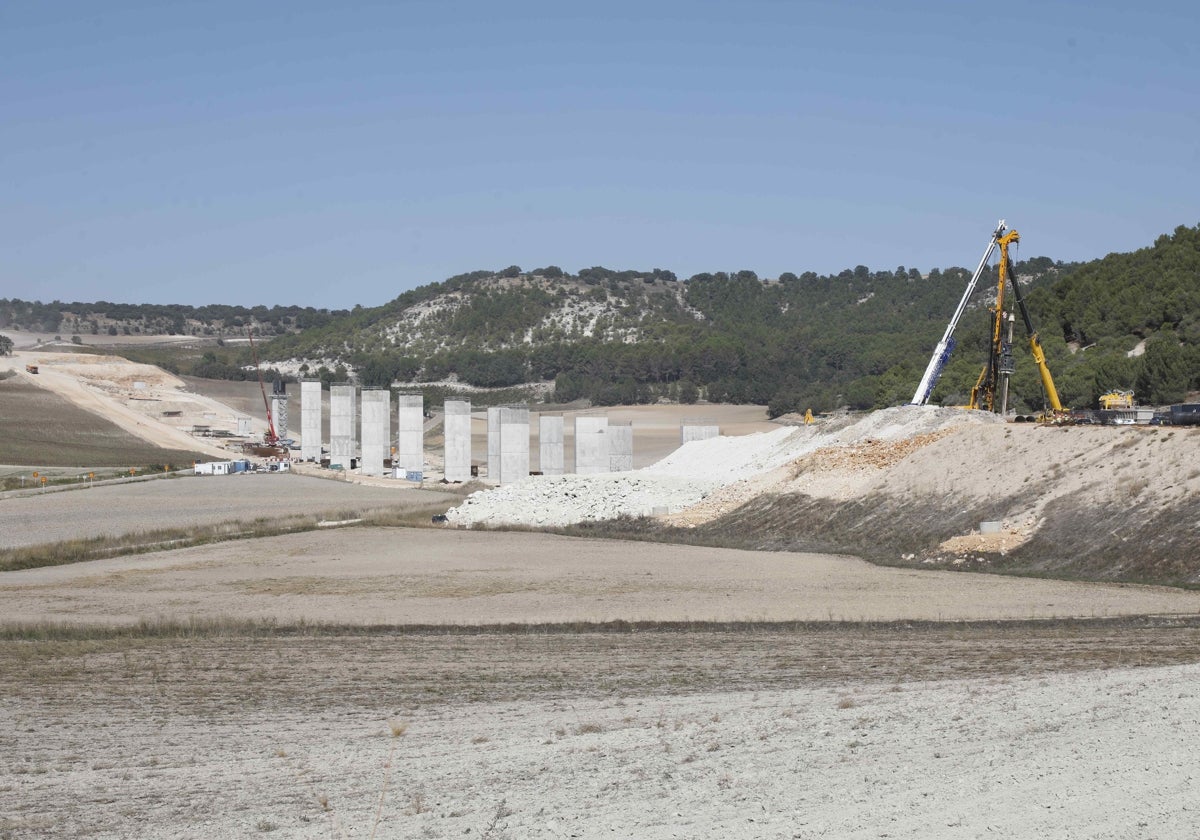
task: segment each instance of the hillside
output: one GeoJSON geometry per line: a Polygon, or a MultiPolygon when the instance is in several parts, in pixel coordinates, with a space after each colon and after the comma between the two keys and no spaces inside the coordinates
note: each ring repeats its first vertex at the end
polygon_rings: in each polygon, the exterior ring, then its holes
{"type": "MultiPolygon", "coordinates": [[[[773,415],[808,408],[879,408],[907,401],[968,279],[967,269],[871,271],[864,265],[833,275],[783,273],[778,279],[762,279],[750,271],[702,273],[681,282],[669,271],[614,271],[596,266],[572,275],[554,267],[525,272],[514,266],[499,272],[473,272],[413,290],[378,308],[358,310],[325,326],[274,340],[265,352],[282,365],[310,375],[344,363],[366,384],[455,380],[472,386],[501,387],[553,379],[556,400],[590,399],[600,404],[646,402],[661,398],[770,404],[773,415]]],[[[1133,388],[1147,404],[1177,402],[1200,381],[1200,228],[1181,227],[1144,249],[1083,264],[1064,264],[1043,256],[1015,263],[1065,404],[1094,407],[1098,396],[1114,388],[1133,388]]],[[[987,353],[995,275],[984,277],[957,334],[958,348],[934,396],[935,403],[963,403],[987,353]]],[[[1023,340],[1019,339],[1013,390],[1020,410],[1042,408],[1041,385],[1023,340]]]]}
{"type": "MultiPolygon", "coordinates": [[[[291,376],[317,376],[327,383],[351,377],[366,385],[422,387],[433,400],[462,388],[501,389],[541,382],[539,389],[512,392],[512,398],[614,405],[670,400],[768,404],[773,415],[806,409],[879,408],[907,402],[970,276],[967,268],[871,270],[862,265],[831,275],[787,272],[766,280],[749,271],[701,273],[682,281],[667,270],[619,271],[594,266],[572,274],[556,267],[471,272],[405,292],[384,305],[336,312],[290,307],[171,307],[112,304],[36,304],[0,299],[0,327],[49,328],[80,334],[182,332],[210,344],[166,354],[130,349],[130,357],[190,375],[234,380],[254,373],[246,345],[215,346],[250,329],[262,337],[276,336],[260,348],[264,359],[291,376]]],[[[1180,227],[1143,249],[1079,264],[1038,257],[1015,263],[1063,402],[1074,407],[1094,406],[1099,395],[1115,388],[1132,389],[1145,404],[1175,403],[1200,386],[1200,227],[1180,227]]],[[[987,354],[995,270],[983,278],[956,335],[959,344],[932,398],[938,404],[964,403],[987,354]]],[[[1018,335],[1012,391],[1018,411],[1042,408],[1041,385],[1024,340],[1018,335]]]]}

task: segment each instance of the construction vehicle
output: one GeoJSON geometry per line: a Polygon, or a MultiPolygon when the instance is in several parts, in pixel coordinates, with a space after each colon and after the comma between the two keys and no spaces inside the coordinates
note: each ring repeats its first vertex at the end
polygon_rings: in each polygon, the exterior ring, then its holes
{"type": "Polygon", "coordinates": [[[1128,409],[1134,407],[1134,392],[1125,390],[1114,390],[1099,397],[1099,406],[1101,410],[1128,409]]]}
{"type": "Polygon", "coordinates": [[[254,344],[252,330],[247,327],[247,333],[264,403],[267,427],[261,443],[247,443],[243,445],[243,451],[249,454],[266,457],[289,458],[289,450],[276,431],[273,415],[266,392],[260,364],[256,349],[254,344]]]}
{"type": "MultiPolygon", "coordinates": [[[[1032,358],[1037,366],[1042,386],[1045,403],[1043,407],[1043,419],[1065,423],[1068,412],[1062,404],[1045,357],[1045,353],[1023,297],[1019,281],[1013,269],[1007,246],[1001,244],[1001,276],[1005,273],[1011,274],[1015,301],[1020,311],[1029,341],[1032,358]]],[[[1019,236],[1015,230],[1010,233],[1013,242],[1019,241],[1019,236]]]]}
{"type": "Polygon", "coordinates": [[[1007,380],[1014,369],[1011,348],[1011,318],[1007,319],[1010,325],[1007,337],[1002,329],[1006,319],[1004,308],[1006,289],[1011,276],[1014,296],[1030,342],[1031,354],[1038,368],[1047,404],[1047,417],[1061,418],[1065,415],[1037,332],[1034,327],[1014,271],[1010,250],[1019,244],[1020,236],[1016,230],[1009,231],[1004,220],[1000,220],[951,320],[943,337],[936,347],[911,403],[915,405],[925,405],[954,347],[953,333],[983,272],[995,250],[1000,249],[997,291],[992,313],[992,337],[988,359],[971,391],[967,408],[994,411],[1005,411],[1007,398],[1007,380]],[[1002,396],[998,406],[996,397],[999,390],[1002,396]]]}
{"type": "Polygon", "coordinates": [[[927,367],[911,401],[911,405],[925,405],[938,381],[955,345],[953,334],[967,306],[969,299],[1006,228],[1004,220],[1000,220],[976,269],[970,280],[942,338],[935,347],[927,367]]]}

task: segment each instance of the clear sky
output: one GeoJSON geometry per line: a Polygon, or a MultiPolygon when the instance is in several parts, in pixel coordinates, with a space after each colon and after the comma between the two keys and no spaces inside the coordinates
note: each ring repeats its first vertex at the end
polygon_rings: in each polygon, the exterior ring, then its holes
{"type": "Polygon", "coordinates": [[[684,277],[700,271],[835,272],[862,263],[874,269],[974,265],[999,217],[1023,233],[1022,255],[1084,260],[1149,245],[1157,235],[1200,222],[1200,6],[1194,2],[652,2],[228,2],[7,0],[0,5],[0,297],[169,303],[299,304],[336,308],[384,303],[406,289],[476,268],[666,268],[684,277]]]}

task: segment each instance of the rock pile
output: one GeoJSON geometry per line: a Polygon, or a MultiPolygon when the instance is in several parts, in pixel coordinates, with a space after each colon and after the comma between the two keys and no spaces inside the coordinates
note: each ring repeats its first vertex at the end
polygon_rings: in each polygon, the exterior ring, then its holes
{"type": "Polygon", "coordinates": [[[725,437],[689,442],[657,463],[639,471],[586,476],[532,476],[518,483],[472,494],[461,505],[446,512],[448,523],[459,524],[554,526],[621,517],[676,513],[697,504],[719,489],[775,470],[819,451],[828,450],[835,463],[843,459],[893,462],[957,424],[981,422],[1003,422],[994,415],[943,408],[904,406],[871,413],[855,420],[802,427],[783,427],[773,431],[736,437],[725,437]]]}

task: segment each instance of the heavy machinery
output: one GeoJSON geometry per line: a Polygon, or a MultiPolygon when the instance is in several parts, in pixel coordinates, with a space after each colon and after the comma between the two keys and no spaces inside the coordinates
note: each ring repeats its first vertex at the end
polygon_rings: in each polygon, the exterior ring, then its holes
{"type": "Polygon", "coordinates": [[[1064,412],[1037,333],[1034,327],[1013,268],[1010,250],[1019,243],[1019,232],[1007,230],[1005,221],[1001,220],[993,233],[983,256],[965,291],[941,341],[937,345],[910,404],[925,405],[954,347],[953,333],[983,272],[995,250],[1000,249],[998,280],[995,304],[992,308],[992,337],[988,359],[971,391],[967,408],[1000,412],[1006,406],[997,404],[997,391],[1007,394],[1004,386],[1013,370],[1011,347],[1011,323],[1007,337],[1002,329],[1006,320],[1004,309],[1006,287],[1011,276],[1014,296],[1029,338],[1032,357],[1038,367],[1049,410],[1059,417],[1064,412]]]}
{"type": "Polygon", "coordinates": [[[247,333],[264,403],[267,426],[267,430],[261,443],[247,443],[243,445],[243,452],[264,457],[286,458],[290,455],[287,446],[277,433],[272,412],[265,388],[265,384],[253,339],[252,330],[247,327],[247,333]]]}
{"type": "Polygon", "coordinates": [[[1114,390],[1099,397],[1099,406],[1101,410],[1128,409],[1134,407],[1134,392],[1126,390],[1114,390]]]}
{"type": "Polygon", "coordinates": [[[993,233],[984,254],[971,278],[942,338],[935,347],[930,360],[911,402],[912,405],[925,405],[929,398],[955,346],[953,334],[967,306],[969,300],[999,240],[1005,234],[1005,220],[1000,220],[997,228],[993,233]]]}
{"type": "MultiPolygon", "coordinates": [[[[1011,275],[1014,297],[1021,314],[1028,338],[1032,357],[1038,369],[1044,396],[1043,416],[1047,419],[1062,421],[1068,413],[1061,402],[1052,376],[1048,366],[1038,333],[1034,326],[1023,296],[1008,250],[1007,244],[1000,242],[1001,252],[1000,284],[1004,282],[1003,278],[1007,274],[1011,275]]],[[[1009,235],[1014,243],[1019,241],[1019,235],[1013,230],[1009,235]]],[[[999,298],[997,304],[997,314],[1000,308],[999,298]]]]}

